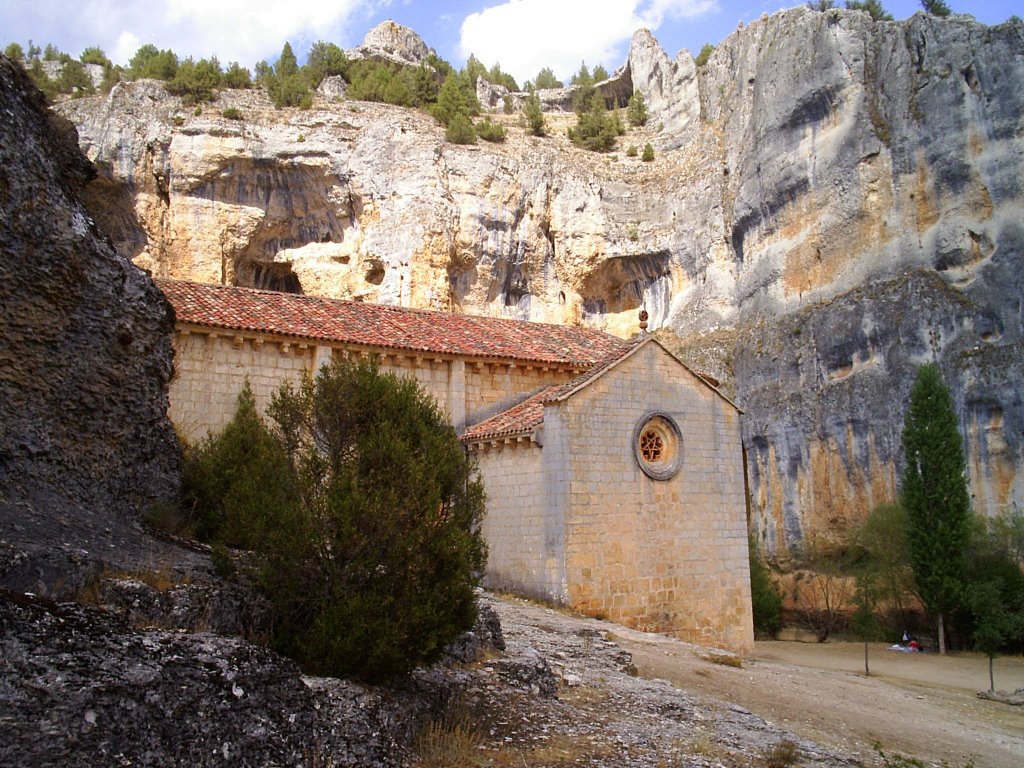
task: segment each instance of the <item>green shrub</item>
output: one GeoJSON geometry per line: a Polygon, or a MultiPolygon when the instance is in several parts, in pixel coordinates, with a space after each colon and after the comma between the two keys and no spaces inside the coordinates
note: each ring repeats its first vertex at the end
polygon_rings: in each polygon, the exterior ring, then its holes
{"type": "Polygon", "coordinates": [[[212,100],[215,90],[221,86],[223,75],[220,65],[216,57],[209,59],[202,59],[196,62],[189,57],[180,62],[174,76],[167,82],[167,90],[171,93],[182,96],[185,104],[212,100]]]}
{"type": "Polygon", "coordinates": [[[25,56],[22,46],[16,42],[10,42],[4,50],[4,54],[9,58],[20,63],[24,62],[25,56]]]}
{"type": "Polygon", "coordinates": [[[131,79],[152,78],[167,81],[172,79],[176,73],[178,65],[178,57],[170,50],[158,50],[153,44],[147,44],[140,47],[129,62],[128,73],[131,79]]]}
{"type": "Polygon", "coordinates": [[[870,15],[873,21],[889,21],[893,20],[893,16],[885,10],[880,0],[846,0],[845,5],[847,9],[865,11],[870,15]]]}
{"type": "MultiPolygon", "coordinates": [[[[484,508],[484,492],[451,426],[433,399],[412,380],[378,372],[375,363],[336,361],[296,388],[286,384],[276,393],[268,410],[275,428],[269,430],[258,416],[249,387],[240,394],[237,414],[223,431],[187,453],[182,501],[197,522],[197,534],[215,546],[253,549],[262,556],[257,582],[272,604],[274,646],[312,673],[356,677],[376,683],[437,659],[448,642],[472,625],[476,613],[474,591],[487,554],[479,530],[484,508]]],[[[226,554],[217,549],[217,567],[227,571],[226,554]]]]}
{"type": "Polygon", "coordinates": [[[237,62],[232,62],[224,73],[223,80],[224,87],[232,89],[247,89],[252,87],[252,80],[251,75],[248,69],[243,67],[237,62]]]}
{"type": "Polygon", "coordinates": [[[506,137],[506,133],[505,129],[501,124],[492,122],[489,118],[485,118],[474,125],[477,136],[485,141],[494,142],[503,142],[506,137]]]}
{"type": "Polygon", "coordinates": [[[487,555],[479,530],[484,508],[484,492],[451,425],[434,400],[411,379],[379,372],[373,362],[338,361],[321,370],[314,382],[307,378],[297,390],[286,384],[275,396],[269,411],[299,489],[300,501],[261,544],[268,561],[261,581],[275,609],[274,643],[312,672],[382,680],[438,659],[447,643],[471,626],[475,618],[474,590],[487,555]]]}
{"type": "Polygon", "coordinates": [[[547,89],[562,88],[563,84],[554,74],[550,68],[544,67],[539,72],[534,80],[533,84],[536,89],[547,89]]]}
{"type": "Polygon", "coordinates": [[[631,96],[628,103],[627,112],[627,117],[631,125],[635,127],[645,125],[647,121],[648,117],[645,101],[643,95],[639,91],[635,91],[631,96]]]}
{"type": "Polygon", "coordinates": [[[239,120],[243,120],[243,115],[240,110],[235,107],[227,107],[222,112],[222,116],[227,119],[241,121],[239,120]]]}
{"type": "Polygon", "coordinates": [[[476,132],[474,126],[469,117],[463,114],[457,114],[449,123],[446,129],[445,136],[447,141],[457,144],[467,145],[476,143],[476,132]]]}
{"type": "Polygon", "coordinates": [[[181,497],[183,507],[200,540],[241,549],[260,549],[264,530],[275,523],[295,501],[294,480],[289,470],[287,458],[278,443],[259,417],[250,387],[247,382],[239,395],[236,413],[221,433],[209,436],[195,447],[186,447],[181,497]]]}
{"type": "Polygon", "coordinates": [[[631,145],[626,151],[626,157],[638,157],[638,152],[637,148],[635,145],[631,145]]]}
{"type": "Polygon", "coordinates": [[[696,66],[701,67],[705,66],[711,55],[714,51],[715,47],[712,43],[705,43],[694,60],[696,66]]]}
{"type": "Polygon", "coordinates": [[[527,125],[527,131],[530,135],[539,136],[546,136],[546,123],[544,115],[542,111],[539,97],[535,91],[531,90],[524,103],[523,110],[523,116],[527,125]]]}
{"type": "Polygon", "coordinates": [[[598,97],[591,100],[591,106],[589,111],[577,114],[577,123],[575,127],[569,129],[568,134],[570,139],[576,146],[593,151],[604,152],[610,151],[614,147],[616,139],[620,133],[619,126],[614,115],[607,110],[602,99],[598,97]]]}
{"type": "Polygon", "coordinates": [[[311,84],[315,87],[325,78],[329,76],[346,76],[349,66],[349,62],[343,51],[336,44],[323,41],[318,41],[311,46],[304,69],[311,84]]]}
{"type": "Polygon", "coordinates": [[[641,159],[644,162],[650,162],[655,159],[655,155],[654,150],[652,145],[648,142],[645,146],[642,154],[641,159]]]}
{"type": "Polygon", "coordinates": [[[755,634],[762,637],[775,638],[781,628],[781,611],[783,599],[782,595],[772,579],[767,565],[760,555],[755,537],[751,536],[749,543],[749,563],[751,586],[751,599],[755,634]]]}

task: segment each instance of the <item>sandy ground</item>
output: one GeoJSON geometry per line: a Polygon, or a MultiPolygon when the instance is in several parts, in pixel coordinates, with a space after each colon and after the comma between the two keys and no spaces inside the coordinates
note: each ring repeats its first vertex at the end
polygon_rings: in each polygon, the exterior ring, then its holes
{"type": "MultiPolygon", "coordinates": [[[[859,754],[870,764],[875,762],[874,742],[880,742],[887,753],[897,753],[935,763],[945,760],[953,767],[973,762],[975,768],[1022,768],[1024,764],[1024,708],[977,699],[976,692],[988,688],[988,658],[977,654],[904,654],[889,650],[885,645],[872,644],[869,649],[870,677],[864,677],[863,644],[851,643],[760,642],[741,669],[710,662],[705,653],[670,639],[627,631],[615,632],[615,641],[632,654],[642,676],[666,679],[682,689],[707,697],[739,705],[806,738],[859,754]]],[[[1024,658],[996,658],[995,679],[997,689],[1010,691],[1024,687],[1024,658]]]]}

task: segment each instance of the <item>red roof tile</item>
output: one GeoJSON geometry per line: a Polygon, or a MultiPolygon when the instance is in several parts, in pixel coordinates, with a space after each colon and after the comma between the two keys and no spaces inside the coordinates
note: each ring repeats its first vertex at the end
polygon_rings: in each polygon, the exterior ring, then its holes
{"type": "Polygon", "coordinates": [[[175,309],[178,321],[197,325],[301,337],[315,340],[447,354],[466,357],[511,359],[535,362],[570,364],[590,366],[621,350],[625,343],[606,333],[591,329],[405,308],[259,290],[158,279],[157,283],[175,309]]]}
{"type": "Polygon", "coordinates": [[[460,439],[464,442],[468,442],[530,432],[535,427],[543,423],[544,403],[550,401],[560,393],[565,385],[554,385],[543,389],[512,407],[466,429],[460,439]]]}

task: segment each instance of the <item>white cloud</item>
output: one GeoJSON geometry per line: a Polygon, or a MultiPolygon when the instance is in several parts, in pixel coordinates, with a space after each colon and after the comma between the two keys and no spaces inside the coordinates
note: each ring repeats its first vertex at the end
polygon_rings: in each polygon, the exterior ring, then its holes
{"type": "Polygon", "coordinates": [[[464,57],[473,54],[487,65],[497,62],[520,82],[533,78],[543,66],[551,67],[560,78],[565,79],[578,70],[581,60],[592,67],[601,62],[611,72],[625,61],[627,42],[638,28],[645,27],[655,30],[669,17],[681,18],[697,16],[716,8],[716,0],[510,0],[467,16],[461,28],[460,50],[464,57]]]}
{"type": "Polygon", "coordinates": [[[64,0],[35,0],[17,10],[17,21],[29,28],[37,39],[63,41],[68,52],[75,54],[86,45],[99,45],[118,63],[125,63],[143,42],[174,51],[180,56],[205,57],[216,54],[222,63],[236,60],[248,66],[263,58],[274,59],[287,39],[296,48],[321,38],[346,44],[346,23],[389,4],[390,0],[87,0],[72,6],[64,0]]]}

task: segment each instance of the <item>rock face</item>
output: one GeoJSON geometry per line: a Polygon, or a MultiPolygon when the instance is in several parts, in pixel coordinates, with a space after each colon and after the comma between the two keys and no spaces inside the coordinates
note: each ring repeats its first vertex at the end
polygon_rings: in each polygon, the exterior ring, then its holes
{"type": "Polygon", "coordinates": [[[346,56],[350,59],[367,58],[392,61],[397,63],[416,66],[424,63],[432,51],[414,31],[387,19],[369,31],[359,46],[346,51],[346,56]]]}
{"type": "Polygon", "coordinates": [[[0,747],[0,760],[4,765],[63,766],[84,762],[97,765],[286,766],[290,765],[401,766],[417,724],[459,682],[442,671],[421,674],[403,689],[389,692],[329,678],[303,678],[295,663],[238,638],[167,630],[135,631],[107,613],[88,606],[53,602],[0,591],[0,648],[4,661],[0,691],[0,718],[6,735],[0,747]]]}
{"type": "Polygon", "coordinates": [[[627,337],[636,331],[639,308],[689,362],[713,375],[744,409],[753,521],[770,551],[782,551],[808,533],[844,525],[895,494],[901,459],[898,438],[914,368],[924,360],[938,359],[961,411],[976,509],[991,514],[1024,505],[1021,390],[1024,210],[1021,114],[1024,110],[1024,30],[1018,21],[988,28],[963,15],[944,20],[920,14],[901,22],[873,22],[865,13],[798,8],[758,20],[727,38],[701,68],[686,51],[671,60],[647,31],[636,33],[626,65],[605,84],[615,100],[627,82],[646,97],[649,125],[622,138],[620,148],[652,142],[656,161],[594,155],[572,147],[562,134],[572,118],[550,113],[551,138],[526,137],[510,115],[505,144],[462,147],[446,144],[440,128],[422,113],[376,104],[316,103],[310,112],[274,112],[259,93],[227,92],[197,117],[152,82],[121,84],[109,96],[65,102],[61,110],[77,124],[83,147],[101,170],[89,193],[90,208],[125,256],[161,275],[553,322],[593,324],[627,337]],[[226,106],[237,106],[245,121],[218,117],[226,106]]]}
{"type": "Polygon", "coordinates": [[[74,128],[65,120],[48,114],[43,99],[19,67],[0,56],[0,275],[0,497],[0,579],[9,586],[34,589],[53,585],[61,569],[86,560],[103,561],[131,550],[143,558],[153,550],[141,544],[140,511],[174,494],[179,470],[179,448],[166,414],[168,381],[172,370],[172,310],[150,278],[117,251],[97,229],[77,197],[95,171],[78,149],[74,128]]]}

